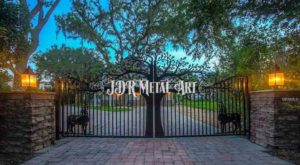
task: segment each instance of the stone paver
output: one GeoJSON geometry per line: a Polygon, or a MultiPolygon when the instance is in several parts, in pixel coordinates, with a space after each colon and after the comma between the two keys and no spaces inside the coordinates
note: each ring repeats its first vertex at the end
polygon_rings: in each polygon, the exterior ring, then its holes
{"type": "Polygon", "coordinates": [[[125,164],[178,164],[194,164],[193,160],[190,158],[182,147],[178,145],[176,139],[153,139],[151,140],[143,139],[141,140],[137,140],[129,142],[124,148],[121,148],[119,152],[112,155],[112,158],[108,161],[107,165],[122,164],[126,162],[125,164]]]}
{"type": "Polygon", "coordinates": [[[32,159],[24,163],[24,165],[43,165],[47,164],[76,165],[85,164],[90,165],[94,164],[105,165],[166,165],[170,164],[177,165],[185,165],[194,164],[199,165],[228,164],[232,165],[237,164],[255,165],[276,164],[281,165],[292,164],[288,162],[267,154],[263,148],[251,143],[247,139],[231,136],[221,137],[204,137],[182,138],[155,138],[157,139],[138,138],[65,138],[61,140],[55,145],[42,150],[32,159]]]}

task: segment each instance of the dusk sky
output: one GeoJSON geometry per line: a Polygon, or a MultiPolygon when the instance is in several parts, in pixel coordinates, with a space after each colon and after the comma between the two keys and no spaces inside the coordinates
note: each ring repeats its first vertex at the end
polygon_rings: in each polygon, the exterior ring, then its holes
{"type": "MultiPolygon", "coordinates": [[[[63,44],[70,47],[81,47],[81,40],[67,39],[61,32],[57,34],[57,30],[58,30],[55,19],[55,15],[60,15],[68,13],[71,9],[71,0],[62,0],[54,11],[48,21],[45,25],[40,34],[40,41],[38,49],[36,52],[44,52],[48,49],[50,49],[53,45],[57,45],[60,46],[63,44]]],[[[34,7],[36,3],[35,1],[26,0],[28,1],[30,5],[30,9],[34,7]]],[[[105,0],[101,2],[103,2],[103,6],[106,7],[108,2],[108,1],[105,0]]],[[[84,46],[88,46],[90,45],[86,45],[84,46]]]]}
{"type": "MultiPolygon", "coordinates": [[[[69,39],[64,36],[62,32],[57,33],[58,28],[56,24],[55,17],[56,16],[65,14],[71,11],[71,6],[72,0],[63,0],[61,1],[60,1],[57,7],[52,14],[48,21],[43,28],[40,34],[40,42],[37,50],[36,53],[43,52],[47,51],[47,50],[51,49],[52,46],[56,45],[58,46],[65,45],[69,47],[76,48],[81,47],[83,43],[84,45],[82,46],[92,48],[93,46],[94,45],[88,43],[84,43],[80,40],[69,39]]],[[[185,56],[186,56],[186,54],[183,50],[179,49],[180,50],[175,50],[171,47],[168,46],[167,48],[171,54],[175,55],[178,58],[185,56]]],[[[27,0],[29,3],[30,10],[31,9],[36,5],[36,1],[33,1],[27,0]]],[[[108,2],[110,1],[104,0],[102,1],[101,1],[104,8],[108,10],[108,2]]],[[[192,60],[191,57],[188,57],[192,63],[198,62],[198,60],[192,60]]],[[[34,64],[30,62],[30,66],[34,69],[35,69],[35,65],[34,64]]]]}

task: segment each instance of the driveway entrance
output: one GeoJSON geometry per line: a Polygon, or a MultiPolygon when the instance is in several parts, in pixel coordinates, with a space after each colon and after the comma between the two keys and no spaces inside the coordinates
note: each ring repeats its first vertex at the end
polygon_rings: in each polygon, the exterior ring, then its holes
{"type": "Polygon", "coordinates": [[[272,156],[265,152],[265,149],[250,142],[246,139],[235,136],[225,136],[223,137],[215,136],[213,137],[200,137],[178,138],[94,138],[79,137],[75,138],[66,138],[59,140],[57,144],[51,147],[43,149],[33,158],[25,163],[24,165],[31,165],[35,164],[42,165],[83,165],[81,164],[90,165],[125,165],[142,165],[146,164],[153,165],[167,165],[171,164],[176,165],[211,165],[215,164],[220,165],[231,165],[235,164],[248,165],[265,165],[267,164],[286,165],[291,163],[272,156]]]}
{"type": "Polygon", "coordinates": [[[68,78],[59,80],[57,84],[57,129],[60,135],[67,137],[81,136],[96,137],[173,137],[196,136],[242,135],[249,135],[250,121],[249,116],[250,116],[248,88],[248,77],[232,77],[209,86],[202,86],[198,84],[194,92],[182,94],[176,90],[176,84],[169,84],[170,88],[169,92],[165,93],[146,94],[137,89],[135,97],[131,94],[126,93],[109,95],[106,93],[110,86],[103,84],[99,88],[99,84],[90,82],[72,81],[68,78]]]}

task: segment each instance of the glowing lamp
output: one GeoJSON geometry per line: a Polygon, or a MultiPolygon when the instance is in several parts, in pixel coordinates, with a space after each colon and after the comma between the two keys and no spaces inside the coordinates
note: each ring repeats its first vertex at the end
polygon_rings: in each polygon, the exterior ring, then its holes
{"type": "Polygon", "coordinates": [[[140,96],[142,94],[139,92],[135,92],[135,96],[140,96]]]}
{"type": "Polygon", "coordinates": [[[32,71],[30,67],[26,68],[24,72],[21,75],[21,86],[25,88],[36,88],[37,86],[37,78],[36,74],[32,71]]]}
{"type": "Polygon", "coordinates": [[[284,74],[277,65],[276,65],[273,70],[269,73],[269,86],[271,87],[275,87],[282,86],[284,85],[285,77],[284,79],[284,74]]]}
{"type": "Polygon", "coordinates": [[[117,93],[113,93],[113,97],[114,96],[120,97],[122,94],[117,93]]]}
{"type": "Polygon", "coordinates": [[[173,94],[170,92],[165,93],[168,95],[166,96],[171,96],[173,94]]]}

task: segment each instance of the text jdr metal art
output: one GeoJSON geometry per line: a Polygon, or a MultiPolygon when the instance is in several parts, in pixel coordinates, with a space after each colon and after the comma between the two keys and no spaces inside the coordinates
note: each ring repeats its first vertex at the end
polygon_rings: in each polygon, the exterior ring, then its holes
{"type": "Polygon", "coordinates": [[[133,95],[135,98],[137,95],[136,90],[138,87],[138,91],[147,95],[155,93],[169,93],[170,88],[174,89],[174,90],[183,95],[193,93],[197,92],[196,91],[196,82],[190,82],[178,81],[177,83],[170,85],[169,81],[161,82],[150,82],[147,80],[142,80],[132,81],[134,80],[126,81],[118,81],[112,80],[111,83],[111,88],[107,89],[106,93],[109,95],[118,94],[123,95],[126,91],[127,89],[129,95],[133,95]]]}

